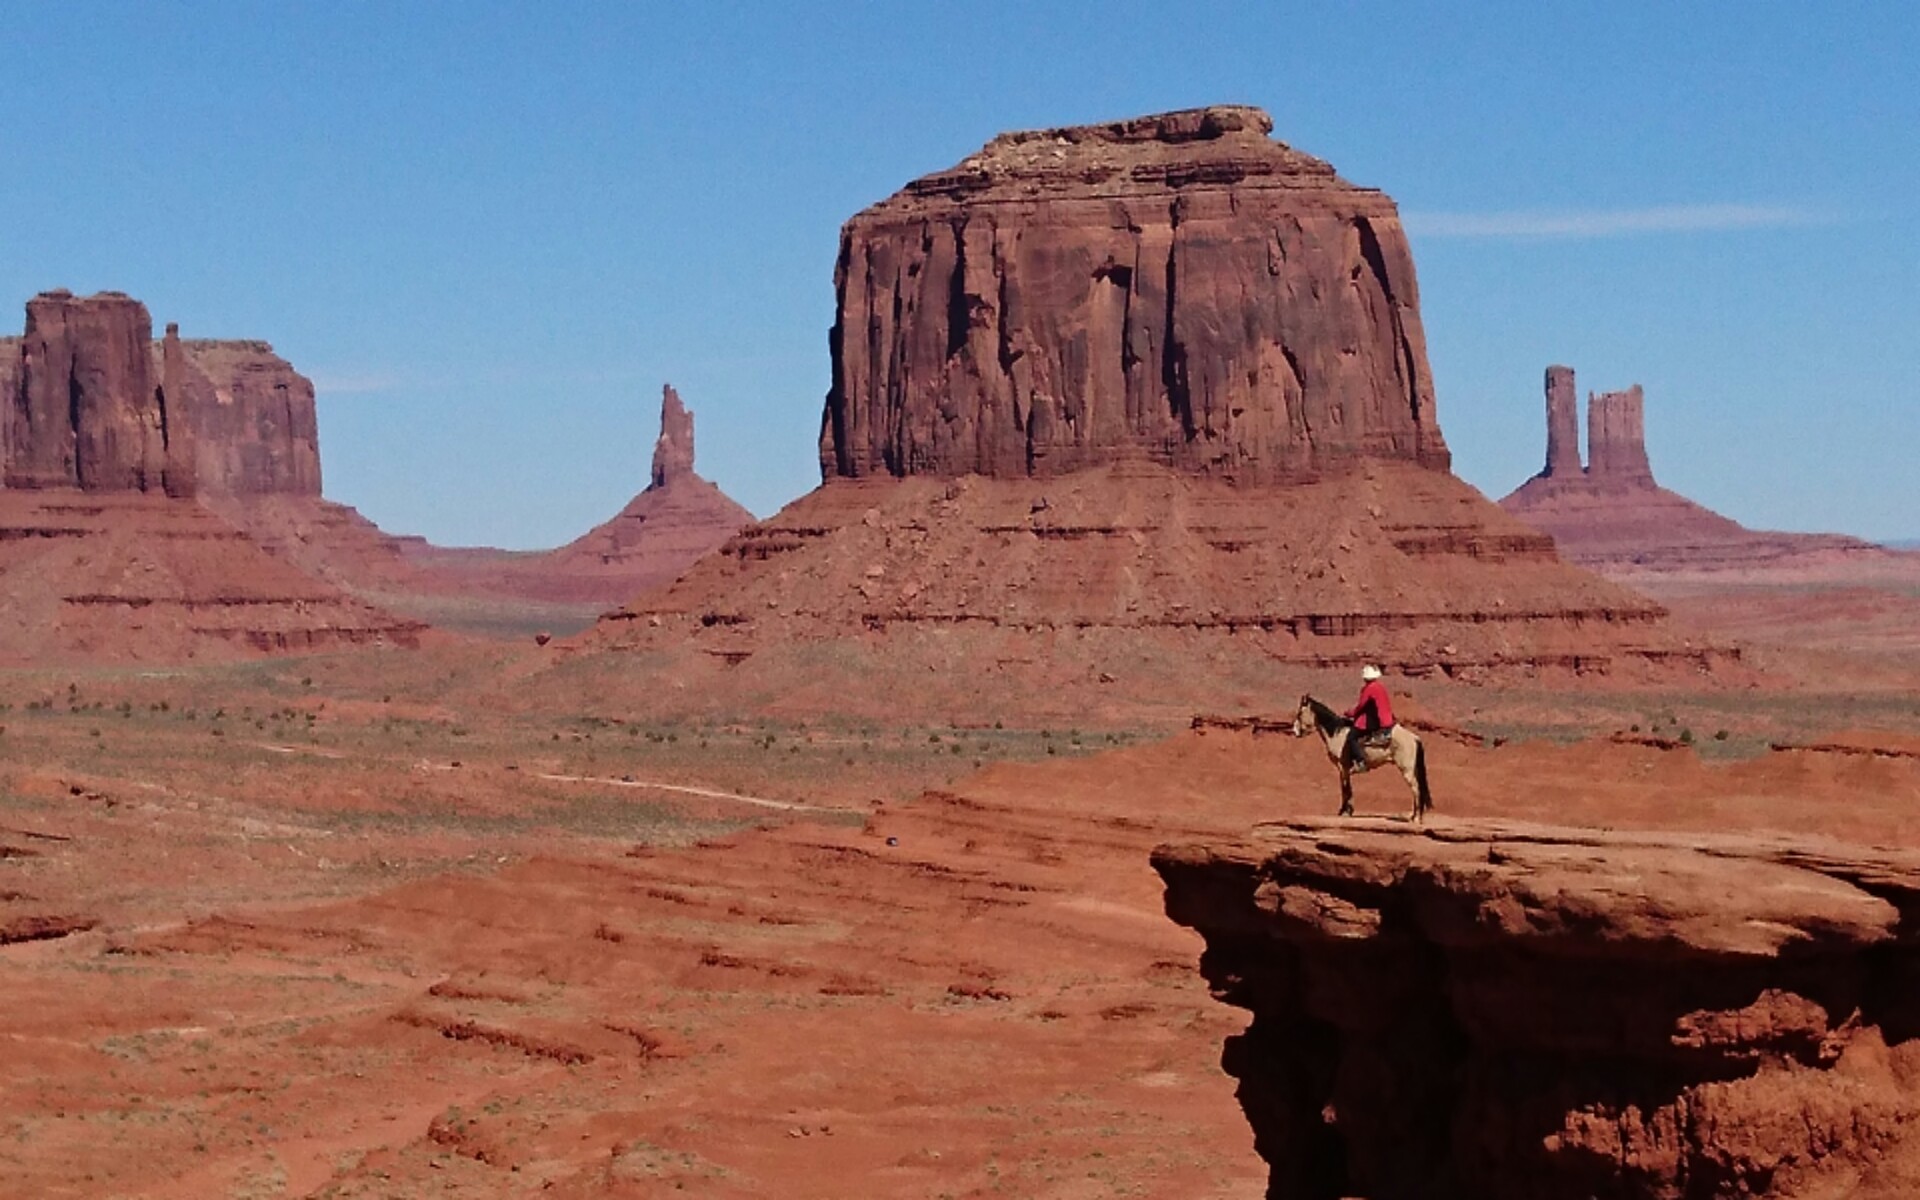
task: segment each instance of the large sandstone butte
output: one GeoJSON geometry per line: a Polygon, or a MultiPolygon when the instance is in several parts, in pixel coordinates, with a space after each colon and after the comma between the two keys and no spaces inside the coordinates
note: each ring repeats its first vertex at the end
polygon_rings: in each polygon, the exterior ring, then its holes
{"type": "Polygon", "coordinates": [[[191,492],[179,468],[192,466],[184,454],[183,422],[155,386],[150,353],[151,321],[143,304],[121,293],[109,292],[82,298],[65,291],[49,291],[28,301],[24,337],[7,341],[11,367],[0,375],[0,419],[6,426],[5,486],[17,489],[72,488],[92,492],[191,492]]]}
{"type": "Polygon", "coordinates": [[[0,452],[6,485],[0,501],[0,661],[39,662],[128,657],[154,661],[371,643],[413,645],[422,627],[361,603],[268,553],[248,535],[186,498],[281,492],[319,500],[311,389],[261,343],[182,342],[171,326],[163,343],[153,343],[149,313],[137,300],[113,291],[83,298],[53,290],[28,301],[25,336],[0,340],[0,452]]]}
{"type": "Polygon", "coordinates": [[[951,169],[922,178],[846,223],[838,256],[832,378],[820,443],[826,476],[979,474],[1003,478],[1054,474],[1134,458],[1250,484],[1306,480],[1365,456],[1446,469],[1450,459],[1437,423],[1411,254],[1392,200],[1341,180],[1328,164],[1271,139],[1271,118],[1258,108],[1220,105],[1105,124],[1003,134],[951,169]]]}
{"type": "Polygon", "coordinates": [[[1165,881],[1167,914],[1205,936],[1201,968],[1218,998],[1254,1015],[1223,1056],[1270,1173],[1270,1197],[1430,1200],[1602,1196],[1626,1200],[1841,1196],[1877,1200],[1916,1195],[1920,1171],[1920,856],[1802,839],[1599,832],[1497,822],[1446,822],[1427,830],[1391,822],[1314,819],[1259,826],[1245,841],[1159,847],[1152,860],[1165,881]]]}
{"type": "Polygon", "coordinates": [[[320,475],[313,385],[261,341],[183,340],[171,323],[162,341],[153,341],[151,319],[143,303],[116,291],[82,298],[56,289],[28,301],[24,337],[0,339],[0,441],[6,486],[17,489],[72,488],[90,492],[161,492],[176,496],[228,497],[273,494],[319,496],[320,475]]]}
{"type": "Polygon", "coordinates": [[[649,485],[611,518],[563,546],[539,553],[516,553],[490,549],[437,547],[417,538],[397,539],[403,556],[423,573],[427,586],[561,603],[619,604],[672,579],[754,521],[752,514],[695,471],[694,418],[670,383],[662,388],[661,430],[653,450],[649,485]]]}
{"type": "Polygon", "coordinates": [[[1645,443],[1644,393],[1637,383],[1626,390],[1590,395],[1588,402],[1588,449],[1585,467],[1581,466],[1573,369],[1555,364],[1546,370],[1547,462],[1542,471],[1499,502],[1505,510],[1552,537],[1561,553],[1572,561],[1617,576],[1636,579],[1657,573],[1796,568],[1885,557],[1880,548],[1852,537],[1753,531],[1655,483],[1645,443]]]}
{"type": "MultiPolygon", "coordinates": [[[[1643,673],[1709,667],[1722,655],[1674,635],[1658,605],[1559,561],[1550,544],[1452,476],[1436,420],[1411,259],[1390,198],[1341,181],[1326,164],[1270,140],[1264,112],[1225,106],[1091,126],[1004,135],[955,169],[922,179],[846,223],[836,278],[840,300],[821,444],[824,485],[603,623],[594,645],[622,649],[694,647],[731,664],[798,639],[887,637],[899,664],[903,639],[924,638],[928,663],[1037,662],[1046,674],[1073,658],[1055,634],[1081,645],[1086,678],[1162,679],[1253,660],[1343,666],[1381,657],[1405,672],[1476,676],[1497,670],[1643,673]]],[[[1053,687],[1052,676],[1008,686],[1053,687]]]]}

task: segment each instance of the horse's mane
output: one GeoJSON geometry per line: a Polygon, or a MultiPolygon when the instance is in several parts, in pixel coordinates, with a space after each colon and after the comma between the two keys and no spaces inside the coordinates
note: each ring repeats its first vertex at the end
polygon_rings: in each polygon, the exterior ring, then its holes
{"type": "Polygon", "coordinates": [[[1311,709],[1318,723],[1326,729],[1337,730],[1351,726],[1352,722],[1342,714],[1308,694],[1302,696],[1302,703],[1311,709]]]}

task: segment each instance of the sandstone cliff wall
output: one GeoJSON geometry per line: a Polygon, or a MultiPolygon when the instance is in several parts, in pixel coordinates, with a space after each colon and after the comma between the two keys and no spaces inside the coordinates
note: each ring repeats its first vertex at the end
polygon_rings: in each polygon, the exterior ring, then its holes
{"type": "Polygon", "coordinates": [[[823,475],[1047,476],[1130,458],[1245,482],[1304,480],[1367,455],[1445,468],[1451,461],[1437,424],[1411,255],[1392,200],[1339,179],[1327,164],[1270,139],[1271,121],[1260,109],[1216,107],[1115,123],[1003,135],[951,170],[923,178],[846,223],[836,274],[838,314],[831,337],[833,376],[820,437],[823,475]]]}
{"type": "Polygon", "coordinates": [[[14,406],[17,402],[23,370],[24,339],[17,337],[0,337],[0,488],[7,487],[6,478],[12,459],[11,447],[14,406]]]}

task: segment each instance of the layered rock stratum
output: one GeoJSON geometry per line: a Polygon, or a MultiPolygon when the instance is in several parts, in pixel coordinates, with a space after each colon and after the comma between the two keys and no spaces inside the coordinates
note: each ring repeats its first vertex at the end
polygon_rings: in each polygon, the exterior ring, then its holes
{"type": "Polygon", "coordinates": [[[821,441],[823,486],[603,622],[593,645],[619,649],[696,647],[731,663],[787,641],[863,637],[994,640],[967,652],[929,649],[929,657],[1030,661],[1039,642],[1063,633],[1090,643],[1088,676],[1116,675],[1141,659],[1204,662],[1235,654],[1322,666],[1384,658],[1404,671],[1478,677],[1492,671],[1658,672],[1712,668],[1729,656],[1673,634],[1657,604],[1560,562],[1547,538],[1512,520],[1452,475],[1436,415],[1412,260],[1391,199],[1270,138],[1271,122],[1259,109],[1216,106],[1104,124],[1000,135],[956,167],[919,180],[846,222],[836,276],[838,307],[821,441]]]}
{"type": "Polygon", "coordinates": [[[85,492],[73,489],[0,489],[0,662],[38,664],[108,660],[175,662],[375,645],[403,648],[420,644],[422,624],[394,616],[300,570],[200,504],[141,491],[85,492]]]}
{"type": "Polygon", "coordinates": [[[833,372],[820,443],[825,476],[978,474],[1001,478],[1050,475],[1132,458],[1252,484],[1308,479],[1366,456],[1446,469],[1410,251],[1392,200],[1340,179],[1328,164],[1270,138],[1272,119],[1255,107],[1217,106],[1103,124],[1003,134],[951,169],[924,177],[852,218],[843,229],[836,278],[833,372]]]}
{"type": "Polygon", "coordinates": [[[1201,968],[1218,999],[1254,1014],[1223,1056],[1270,1172],[1269,1196],[1382,1200],[1604,1196],[1627,1200],[1767,1196],[1903,1198],[1920,1186],[1920,928],[1920,856],[1802,839],[1600,832],[1489,821],[1445,822],[1429,830],[1386,821],[1295,820],[1257,827],[1244,841],[1162,846],[1154,852],[1170,916],[1206,938],[1201,968]]]}
{"type": "Polygon", "coordinates": [[[1567,559],[1614,576],[1631,579],[1678,572],[1725,572],[1791,569],[1860,563],[1885,557],[1882,549],[1862,540],[1842,535],[1754,531],[1656,483],[1645,443],[1644,394],[1638,383],[1624,390],[1589,395],[1587,412],[1588,450],[1583,468],[1578,441],[1573,368],[1556,365],[1546,369],[1548,443],[1546,468],[1499,502],[1502,508],[1550,536],[1567,559]]]}

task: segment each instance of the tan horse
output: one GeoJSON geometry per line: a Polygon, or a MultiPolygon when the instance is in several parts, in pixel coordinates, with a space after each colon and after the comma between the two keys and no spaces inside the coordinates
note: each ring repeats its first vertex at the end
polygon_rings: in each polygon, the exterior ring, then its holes
{"type": "Polygon", "coordinates": [[[1311,731],[1319,733],[1329,757],[1339,769],[1342,801],[1339,816],[1354,815],[1351,775],[1391,763],[1399,769],[1413,794],[1413,807],[1408,819],[1418,823],[1433,806],[1427,776],[1423,743],[1406,725],[1395,725],[1387,745],[1367,744],[1361,747],[1360,762],[1350,765],[1346,754],[1348,739],[1356,734],[1352,722],[1337,711],[1307,695],[1302,695],[1291,732],[1298,738],[1311,731]]]}

